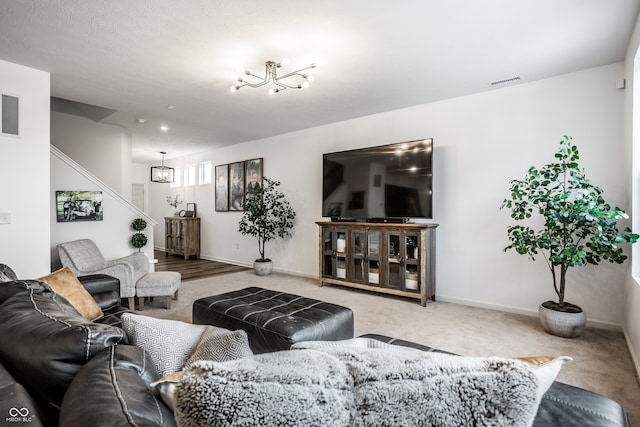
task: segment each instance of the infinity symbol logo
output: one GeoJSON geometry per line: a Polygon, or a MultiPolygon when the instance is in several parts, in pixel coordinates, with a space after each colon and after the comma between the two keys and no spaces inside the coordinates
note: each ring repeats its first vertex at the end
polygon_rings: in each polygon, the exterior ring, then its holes
{"type": "Polygon", "coordinates": [[[12,417],[21,416],[21,417],[25,417],[29,414],[29,410],[25,407],[19,409],[19,408],[12,407],[9,411],[9,415],[12,417]]]}

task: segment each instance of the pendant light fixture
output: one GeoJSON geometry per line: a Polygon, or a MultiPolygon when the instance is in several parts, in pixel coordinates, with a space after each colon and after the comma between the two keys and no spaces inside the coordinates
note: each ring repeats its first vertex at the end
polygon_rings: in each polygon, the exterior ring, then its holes
{"type": "Polygon", "coordinates": [[[166,183],[174,183],[174,168],[169,167],[164,165],[164,156],[167,152],[160,152],[162,156],[162,162],[161,166],[151,166],[151,182],[166,183]]]}

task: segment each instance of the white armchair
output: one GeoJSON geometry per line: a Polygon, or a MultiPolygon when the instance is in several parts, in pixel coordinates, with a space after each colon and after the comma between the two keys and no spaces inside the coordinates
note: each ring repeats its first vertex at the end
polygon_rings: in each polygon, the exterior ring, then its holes
{"type": "Polygon", "coordinates": [[[136,284],[138,280],[149,272],[149,260],[144,253],[137,253],[112,260],[105,260],[96,244],[91,239],[83,239],[59,244],[57,249],[62,265],[70,268],[76,276],[81,276],[93,274],[105,274],[118,278],[120,282],[120,297],[128,299],[129,309],[135,309],[134,298],[136,294],[136,284]]]}

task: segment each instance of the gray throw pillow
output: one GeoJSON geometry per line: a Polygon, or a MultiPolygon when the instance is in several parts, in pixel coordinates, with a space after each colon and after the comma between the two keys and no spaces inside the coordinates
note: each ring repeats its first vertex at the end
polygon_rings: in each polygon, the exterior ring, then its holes
{"type": "Polygon", "coordinates": [[[161,376],[166,376],[180,370],[189,362],[201,359],[224,361],[246,356],[252,354],[248,344],[248,337],[244,331],[233,331],[208,325],[195,325],[175,320],[159,319],[128,313],[124,313],[121,319],[123,327],[127,334],[131,343],[145,350],[149,355],[161,376]]]}

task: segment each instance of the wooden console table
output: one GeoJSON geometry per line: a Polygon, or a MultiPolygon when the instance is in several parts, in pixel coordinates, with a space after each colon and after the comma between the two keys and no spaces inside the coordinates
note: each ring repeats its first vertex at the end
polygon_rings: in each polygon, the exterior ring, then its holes
{"type": "Polygon", "coordinates": [[[165,217],[165,250],[166,254],[176,254],[184,256],[185,260],[192,256],[199,258],[200,254],[200,217],[191,217],[187,218],[181,217],[165,217]]]}
{"type": "Polygon", "coordinates": [[[435,300],[435,232],[438,224],[402,224],[345,222],[318,222],[320,246],[319,250],[320,280],[322,285],[326,283],[362,289],[369,291],[419,299],[422,306],[426,306],[427,299],[435,300]]]}

